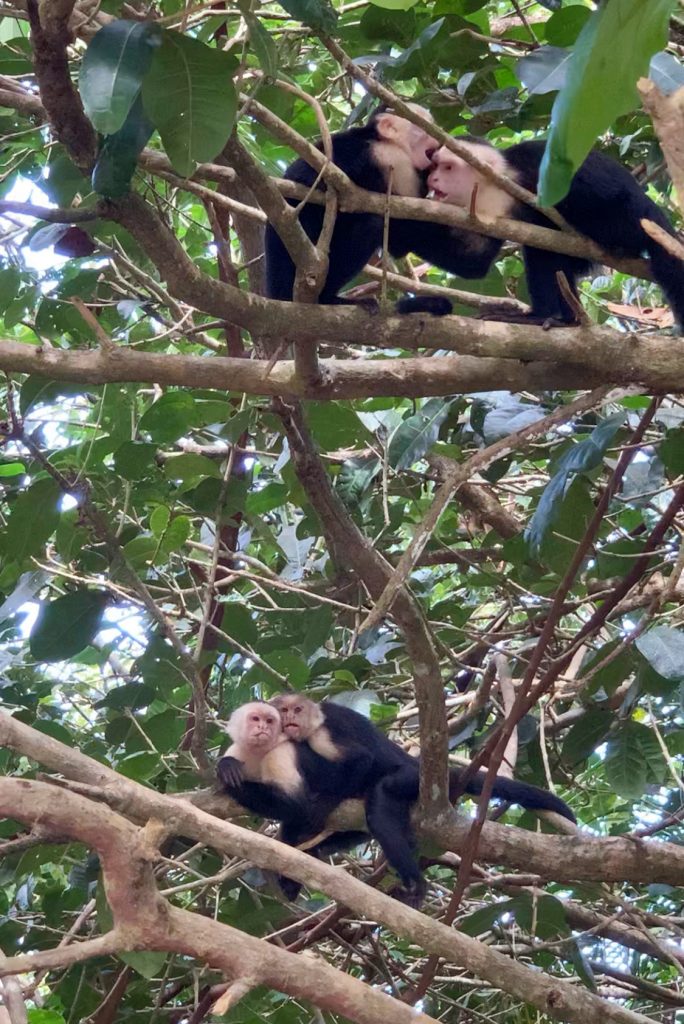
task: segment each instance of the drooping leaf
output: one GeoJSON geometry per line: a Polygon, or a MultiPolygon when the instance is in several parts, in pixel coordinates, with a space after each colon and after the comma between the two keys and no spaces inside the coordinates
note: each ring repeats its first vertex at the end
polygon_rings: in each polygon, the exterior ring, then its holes
{"type": "Polygon", "coordinates": [[[567,69],[572,57],[571,53],[566,49],[553,46],[543,46],[517,61],[517,74],[531,95],[540,95],[561,89],[565,82],[567,69]]]}
{"type": "Polygon", "coordinates": [[[92,184],[94,191],[108,198],[117,198],[127,193],[130,189],[131,180],[137,165],[138,156],[154,131],[154,126],[148,117],[144,109],[141,96],[138,94],[121,128],[115,133],[105,138],[92,174],[92,184]]]}
{"type": "Polygon", "coordinates": [[[250,42],[262,70],[268,76],[275,77],[278,70],[278,53],[277,48],[272,37],[259,18],[249,10],[243,10],[243,14],[249,30],[250,42]]]}
{"type": "Polygon", "coordinates": [[[684,631],[664,624],[653,626],[646,632],[637,638],[635,644],[638,650],[660,676],[676,682],[684,680],[684,631]]]}
{"type": "Polygon", "coordinates": [[[67,659],[81,652],[92,640],[100,628],[107,598],[101,591],[87,590],[83,589],[65,595],[53,601],[43,603],[29,641],[32,655],[37,661],[53,662],[67,659]]]}
{"type": "Polygon", "coordinates": [[[290,15],[316,31],[321,31],[325,33],[334,33],[337,23],[338,15],[329,0],[285,0],[281,5],[290,15]]]}
{"type": "Polygon", "coordinates": [[[614,721],[614,716],[610,711],[599,708],[589,708],[576,723],[572,725],[565,738],[562,749],[562,757],[563,763],[569,766],[574,766],[587,759],[606,738],[614,721]]]}
{"type": "Polygon", "coordinates": [[[133,21],[118,19],[104,26],[92,38],[84,56],[79,79],[79,89],[86,113],[96,129],[104,135],[112,135],[122,128],[140,91],[144,78],[150,67],[154,51],[161,43],[161,29],[153,22],[133,21]]]}
{"type": "Polygon", "coordinates": [[[525,532],[525,538],[533,553],[538,554],[545,535],[552,524],[569,485],[575,474],[595,468],[600,462],[605,452],[624,421],[624,413],[619,413],[605,419],[597,425],[590,436],[585,440],[569,449],[558,462],[556,472],[545,489],[533,516],[525,532]]]}
{"type": "Polygon", "coordinates": [[[51,478],[44,478],[37,481],[19,495],[12,508],[2,541],[2,549],[6,552],[5,556],[20,564],[30,555],[37,554],[54,531],[59,521],[59,506],[60,493],[57,483],[51,478]]]}
{"type": "Polygon", "coordinates": [[[142,93],[145,112],[160,134],[166,151],[175,169],[182,175],[190,175],[196,162],[211,161],[216,157],[232,132],[237,108],[237,96],[232,77],[236,63],[232,56],[188,36],[166,30],[161,47],[155,53],[151,68],[144,81],[142,93]]]}
{"type": "Polygon", "coordinates": [[[391,438],[388,453],[388,461],[393,468],[398,470],[407,468],[422,458],[430,449],[436,440],[442,423],[444,422],[455,399],[434,398],[426,401],[419,411],[401,423],[391,438]]]}
{"type": "Polygon", "coordinates": [[[645,791],[648,782],[661,783],[666,770],[666,764],[657,739],[653,731],[641,723],[630,720],[621,727],[610,740],[608,744],[605,763],[606,777],[616,793],[626,799],[638,799],[645,791]]]}
{"type": "Polygon", "coordinates": [[[636,81],[648,71],[651,56],[665,46],[669,16],[674,6],[673,0],[610,0],[593,13],[578,37],[567,72],[566,84],[555,101],[552,113],[551,130],[540,169],[539,195],[542,205],[551,206],[559,202],[567,192],[572,177],[599,135],[619,116],[637,106],[636,81]]]}

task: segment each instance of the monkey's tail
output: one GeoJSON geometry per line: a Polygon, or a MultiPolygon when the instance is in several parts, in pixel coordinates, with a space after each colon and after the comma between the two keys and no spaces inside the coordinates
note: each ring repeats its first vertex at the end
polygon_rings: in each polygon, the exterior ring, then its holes
{"type": "MultiPolygon", "coordinates": [[[[553,793],[530,784],[497,775],[493,788],[492,797],[517,804],[527,809],[537,811],[552,811],[576,824],[576,819],[574,814],[567,804],[553,793]]],[[[465,787],[465,791],[472,795],[479,795],[482,791],[486,776],[486,772],[478,772],[465,787]]],[[[452,774],[452,782],[456,782],[452,774]]]]}
{"type": "MultiPolygon", "coordinates": [[[[684,260],[680,259],[673,255],[654,239],[648,236],[647,249],[649,255],[653,274],[657,282],[661,287],[673,312],[680,333],[684,333],[684,260]]],[[[668,225],[668,233],[672,232],[668,225]]]]}

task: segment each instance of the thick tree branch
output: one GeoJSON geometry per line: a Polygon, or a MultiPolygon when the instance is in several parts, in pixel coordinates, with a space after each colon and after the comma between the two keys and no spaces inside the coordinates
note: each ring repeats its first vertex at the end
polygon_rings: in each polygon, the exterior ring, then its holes
{"type": "Polygon", "coordinates": [[[85,173],[89,173],[93,166],[97,151],[97,139],[95,131],[85,115],[80,96],[70,79],[66,48],[73,39],[67,23],[74,3],[56,2],[38,4],[37,0],[27,0],[35,71],[42,102],[47,112],[51,127],[56,137],[61,141],[76,164],[85,173]]]}
{"type": "MultiPolygon", "coordinates": [[[[281,361],[270,367],[268,361],[220,357],[182,356],[140,352],[130,348],[90,351],[70,351],[42,348],[9,340],[0,342],[0,369],[83,383],[132,382],[219,389],[255,395],[287,395],[320,400],[371,397],[425,397],[493,390],[534,391],[593,388],[603,385],[637,385],[652,395],[684,391],[684,346],[673,346],[668,339],[641,339],[622,342],[623,351],[602,333],[578,329],[572,332],[576,344],[560,343],[554,358],[554,340],[540,328],[495,324],[484,326],[475,320],[448,318],[452,332],[464,325],[462,348],[468,348],[467,336],[492,330],[489,348],[497,348],[498,338],[510,331],[511,348],[530,348],[538,330],[541,344],[536,357],[478,357],[472,356],[368,360],[320,360],[325,383],[314,387],[307,386],[298,378],[292,361],[281,361]],[[596,346],[585,350],[584,343],[596,337],[596,346]]],[[[344,320],[351,314],[358,324],[369,322],[361,312],[342,310],[344,320]]],[[[323,321],[326,307],[312,306],[323,321]]],[[[399,333],[406,328],[394,317],[386,322],[398,324],[399,333]]],[[[352,333],[347,327],[332,333],[352,333]]]]}
{"type": "MultiPolygon", "coordinates": [[[[248,857],[263,867],[287,873],[323,889],[364,916],[372,915],[429,951],[466,967],[469,972],[529,1003],[556,1019],[586,1024],[646,1024],[648,1018],[598,998],[588,991],[524,966],[466,936],[401,905],[340,871],[258,834],[218,821],[187,805],[176,804],[169,818],[164,811],[164,826],[138,829],[103,806],[76,794],[63,792],[57,801],[52,785],[22,780],[0,779],[0,812],[33,825],[38,821],[88,844],[98,851],[103,864],[107,897],[117,929],[133,948],[165,949],[197,957],[229,974],[312,999],[320,1007],[340,1012],[363,1024],[376,1024],[385,1019],[406,1023],[430,1019],[320,962],[311,962],[271,946],[264,957],[263,942],[236,930],[171,906],[157,893],[152,868],[161,834],[173,832],[190,836],[230,854],[248,857]]],[[[174,802],[139,788],[149,818],[162,820],[157,809],[160,800],[167,805],[174,802]]],[[[27,970],[25,962],[0,966],[0,974],[27,970]]]]}

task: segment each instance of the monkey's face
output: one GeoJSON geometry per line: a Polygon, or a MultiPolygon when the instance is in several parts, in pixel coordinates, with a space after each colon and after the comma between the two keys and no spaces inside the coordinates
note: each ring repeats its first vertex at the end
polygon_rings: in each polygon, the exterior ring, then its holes
{"type": "MultiPolygon", "coordinates": [[[[439,144],[428,132],[396,114],[388,113],[383,113],[376,118],[376,128],[379,138],[385,142],[398,146],[408,155],[415,170],[420,171],[426,170],[430,165],[432,156],[439,144]]],[[[430,117],[429,113],[421,108],[415,107],[422,115],[430,117]]]]}
{"type": "Polygon", "coordinates": [[[311,732],[310,723],[309,702],[295,695],[281,695],[272,699],[272,703],[279,713],[283,732],[288,739],[295,741],[301,741],[307,739],[311,732]]]}
{"type": "Polygon", "coordinates": [[[280,718],[277,712],[265,704],[253,703],[241,707],[231,718],[229,725],[229,732],[236,741],[240,741],[255,749],[267,751],[273,748],[279,741],[282,735],[280,718]],[[233,719],[240,713],[241,722],[234,723],[233,719]]]}
{"type": "Polygon", "coordinates": [[[428,188],[436,201],[462,206],[468,206],[475,186],[479,177],[471,166],[442,146],[433,156],[432,168],[427,180],[428,188]]]}

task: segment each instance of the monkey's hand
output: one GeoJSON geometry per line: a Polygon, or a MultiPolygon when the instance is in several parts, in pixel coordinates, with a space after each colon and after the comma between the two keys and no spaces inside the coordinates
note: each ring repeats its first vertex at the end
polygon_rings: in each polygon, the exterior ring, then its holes
{"type": "Polygon", "coordinates": [[[244,782],[243,763],[237,759],[231,756],[224,756],[219,761],[217,765],[217,775],[219,780],[224,787],[229,790],[239,790],[244,782]]]}

